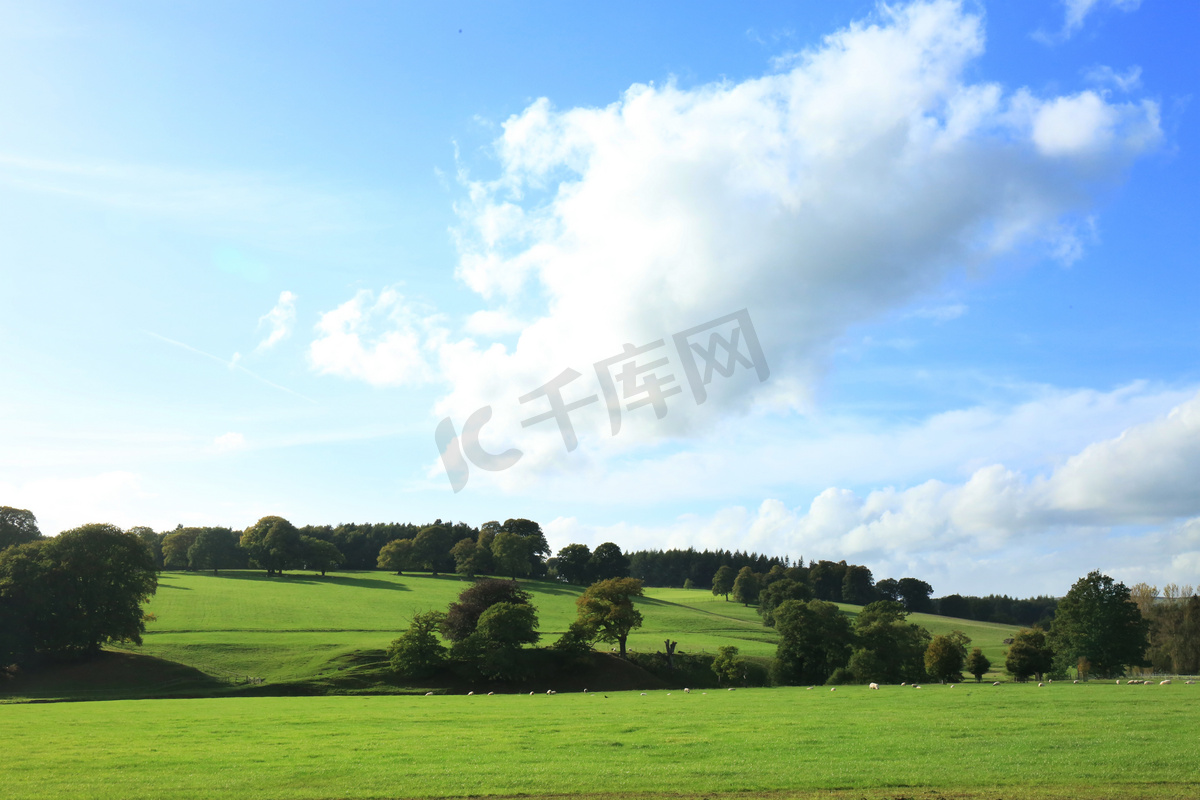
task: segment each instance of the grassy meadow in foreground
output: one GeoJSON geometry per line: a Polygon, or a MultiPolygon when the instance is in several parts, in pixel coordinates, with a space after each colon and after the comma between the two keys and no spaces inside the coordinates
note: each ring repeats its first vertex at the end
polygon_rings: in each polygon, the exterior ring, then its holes
{"type": "Polygon", "coordinates": [[[0,706],[0,738],[4,744],[4,796],[10,798],[360,798],[457,796],[489,794],[646,796],[658,792],[697,797],[715,793],[788,796],[826,789],[856,790],[852,797],[973,796],[993,798],[1092,797],[1196,797],[1196,757],[1188,733],[1200,727],[1200,686],[1118,686],[1106,684],[928,686],[924,689],[841,687],[836,691],[797,688],[726,691],[488,696],[256,698],[129,701],[0,706]]]}
{"type": "MultiPolygon", "coordinates": [[[[460,577],[364,572],[331,573],[326,578],[298,572],[270,580],[258,571],[229,571],[215,576],[207,573],[163,572],[158,591],[146,608],[158,618],[148,625],[144,646],[135,651],[193,667],[218,678],[256,677],[271,682],[307,680],[334,673],[353,652],[384,649],[416,612],[444,608],[470,583],[460,577]]],[[[629,646],[633,651],[656,652],[667,637],[679,642],[680,652],[714,652],[722,645],[736,645],[744,656],[773,657],[777,639],[775,632],[763,626],[756,610],[700,590],[650,588],[638,604],[646,623],[630,637],[629,646]]],[[[522,581],[537,608],[544,645],[553,642],[576,617],[575,600],[583,589],[546,581],[522,581]]],[[[915,614],[910,618],[938,634],[955,628],[964,629],[998,667],[1002,664],[1002,641],[1013,627],[915,614]]],[[[856,606],[842,606],[850,614],[858,613],[856,606]]]]}

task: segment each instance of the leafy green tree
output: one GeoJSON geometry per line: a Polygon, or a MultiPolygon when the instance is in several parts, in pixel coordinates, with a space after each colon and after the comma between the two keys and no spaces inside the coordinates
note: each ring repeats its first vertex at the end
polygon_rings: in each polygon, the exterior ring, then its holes
{"type": "Polygon", "coordinates": [[[809,567],[809,582],[814,596],[818,599],[833,602],[843,602],[842,589],[848,565],[844,560],[836,562],[821,560],[809,567]]]}
{"type": "Polygon", "coordinates": [[[909,577],[900,579],[898,583],[898,593],[906,608],[911,612],[932,613],[934,609],[931,597],[933,589],[931,585],[919,579],[909,577]]]}
{"type": "Polygon", "coordinates": [[[727,602],[732,591],[737,574],[729,565],[722,565],[714,575],[712,587],[713,596],[724,595],[727,602]]]}
{"type": "Polygon", "coordinates": [[[950,634],[934,636],[924,656],[926,670],[933,679],[943,682],[961,680],[961,675],[967,656],[967,647],[971,639],[957,629],[950,634]]]}
{"type": "Polygon", "coordinates": [[[712,664],[713,671],[722,685],[732,684],[738,681],[742,674],[745,661],[739,655],[739,649],[735,646],[720,646],[712,664]]]}
{"type": "Polygon", "coordinates": [[[1176,671],[1181,674],[1197,674],[1200,670],[1200,597],[1194,594],[1184,602],[1179,630],[1171,645],[1171,655],[1176,671]]]}
{"type": "Polygon", "coordinates": [[[599,545],[593,553],[589,562],[589,572],[592,580],[604,580],[612,578],[621,578],[629,576],[630,563],[628,558],[623,554],[619,546],[611,542],[606,542],[599,545]]]}
{"type": "Polygon", "coordinates": [[[887,578],[876,583],[875,589],[881,599],[886,600],[899,601],[901,598],[899,588],[899,582],[891,578],[887,578]]]}
{"type": "Polygon", "coordinates": [[[966,660],[966,670],[975,677],[977,682],[981,681],[984,674],[985,674],[991,669],[991,662],[982,652],[981,648],[976,647],[972,649],[966,660]]]}
{"type": "Polygon", "coordinates": [[[537,632],[538,622],[535,608],[527,603],[500,602],[490,606],[480,615],[475,633],[486,643],[489,648],[510,649],[520,648],[523,644],[535,644],[541,636],[537,632]]]}
{"type": "Polygon", "coordinates": [[[573,621],[568,627],[567,631],[552,645],[552,649],[574,656],[584,656],[592,651],[594,631],[577,621],[573,621]]]}
{"type": "MultiPolygon", "coordinates": [[[[232,531],[214,528],[200,529],[187,550],[187,564],[190,569],[201,570],[211,569],[215,576],[220,568],[231,568],[237,561],[237,541],[232,531]]],[[[172,537],[180,534],[171,534],[172,537]]]]}
{"type": "Polygon", "coordinates": [[[560,578],[571,584],[586,585],[591,582],[590,577],[590,561],[593,555],[587,545],[572,543],[560,549],[555,560],[555,565],[560,578]]]}
{"type": "MultiPolygon", "coordinates": [[[[299,531],[287,520],[278,516],[268,516],[262,518],[252,526],[246,529],[241,536],[240,545],[247,553],[255,565],[266,570],[268,576],[281,575],[285,569],[294,568],[301,558],[301,540],[299,531]]],[[[167,546],[164,540],[164,551],[167,546]]]]}
{"type": "Polygon", "coordinates": [[[529,541],[514,533],[503,531],[495,536],[492,542],[492,553],[494,562],[498,571],[502,574],[509,575],[514,581],[521,576],[527,576],[530,572],[531,566],[530,562],[531,554],[529,541]]]}
{"type": "Polygon", "coordinates": [[[538,522],[522,518],[506,520],[501,527],[502,531],[515,534],[525,543],[529,567],[526,573],[535,577],[544,577],[547,571],[547,559],[551,553],[551,549],[538,522]]]}
{"type": "Polygon", "coordinates": [[[344,556],[336,546],[330,542],[310,536],[301,536],[301,556],[304,568],[319,572],[323,578],[328,570],[335,569],[344,563],[344,556]]]}
{"type": "Polygon", "coordinates": [[[455,569],[451,550],[455,542],[455,536],[451,529],[443,525],[436,524],[422,529],[413,540],[412,556],[418,567],[427,570],[433,575],[455,569]]]}
{"type": "Polygon", "coordinates": [[[1143,665],[1148,645],[1149,625],[1131,598],[1129,589],[1098,571],[1093,571],[1075,583],[1065,597],[1059,602],[1051,630],[1050,642],[1060,668],[1064,670],[1076,664],[1080,658],[1087,658],[1091,671],[1100,677],[1110,677],[1123,674],[1127,666],[1143,665]]]}
{"type": "Polygon", "coordinates": [[[461,592],[457,601],[451,603],[442,621],[442,633],[449,641],[456,642],[465,640],[475,632],[481,617],[488,608],[500,603],[506,603],[512,605],[529,605],[532,596],[515,582],[495,579],[484,579],[478,581],[461,592]]]}
{"type": "Polygon", "coordinates": [[[908,612],[899,601],[881,600],[867,605],[856,617],[853,625],[855,647],[847,667],[857,682],[864,683],[872,681],[893,684],[925,680],[925,653],[931,641],[931,634],[921,626],[907,622],[908,612]]]}
{"type": "Polygon", "coordinates": [[[595,583],[588,587],[576,601],[578,612],[578,622],[594,632],[598,640],[618,643],[620,657],[625,658],[627,637],[633,629],[641,626],[644,618],[634,606],[632,598],[644,595],[642,581],[631,578],[612,578],[595,583]]]}
{"type": "Polygon", "coordinates": [[[155,592],[157,581],[154,561],[139,538],[108,524],[90,524],[44,539],[8,548],[0,553],[0,664],[41,654],[57,657],[83,657],[93,655],[107,642],[140,642],[146,619],[141,605],[155,592]]]}
{"type": "Polygon", "coordinates": [[[164,566],[168,569],[176,570],[195,569],[190,565],[189,551],[201,533],[202,528],[178,526],[175,530],[164,537],[162,543],[164,566]]]}
{"type": "Polygon", "coordinates": [[[33,542],[42,538],[35,515],[31,511],[5,506],[0,506],[0,552],[11,546],[33,542]]]}
{"type": "Polygon", "coordinates": [[[841,594],[843,602],[864,606],[877,599],[874,587],[874,580],[871,570],[865,566],[855,565],[849,565],[846,569],[843,579],[841,594]]]}
{"type": "Polygon", "coordinates": [[[822,684],[839,668],[846,665],[850,656],[853,638],[849,620],[833,603],[819,600],[804,602],[788,600],[775,609],[776,630],[779,634],[779,642],[772,672],[776,683],[792,685],[805,684],[822,684]]]}
{"type": "Polygon", "coordinates": [[[937,600],[937,607],[939,615],[966,619],[971,619],[969,600],[957,594],[950,594],[937,600]]]}
{"type": "Polygon", "coordinates": [[[759,587],[758,578],[750,567],[746,566],[740,569],[734,581],[733,588],[733,594],[735,601],[742,602],[747,607],[749,603],[758,601],[759,587]]]}
{"type": "Polygon", "coordinates": [[[472,579],[481,571],[480,549],[476,541],[470,538],[463,538],[450,550],[455,562],[455,571],[460,574],[472,579]]]}
{"type": "Polygon", "coordinates": [[[773,627],[775,623],[774,616],[774,610],[785,601],[790,600],[808,601],[813,597],[808,585],[786,577],[775,581],[770,584],[760,593],[759,600],[758,612],[763,618],[763,624],[768,627],[773,627]]]}
{"type": "Polygon", "coordinates": [[[443,615],[438,611],[415,614],[407,631],[393,641],[387,652],[392,668],[403,676],[411,678],[423,678],[434,674],[446,658],[447,651],[438,638],[436,632],[442,621],[443,615]]]}
{"type": "Polygon", "coordinates": [[[1054,653],[1049,645],[1044,631],[1037,629],[1021,629],[1013,638],[1013,642],[1009,647],[1006,657],[1006,669],[1017,681],[1025,681],[1031,676],[1036,676],[1040,679],[1043,674],[1050,671],[1053,666],[1054,653]]]}
{"type": "Polygon", "coordinates": [[[378,568],[393,571],[399,576],[403,571],[415,569],[415,557],[413,553],[413,541],[409,539],[396,539],[387,543],[381,549],[377,561],[378,568]]]}

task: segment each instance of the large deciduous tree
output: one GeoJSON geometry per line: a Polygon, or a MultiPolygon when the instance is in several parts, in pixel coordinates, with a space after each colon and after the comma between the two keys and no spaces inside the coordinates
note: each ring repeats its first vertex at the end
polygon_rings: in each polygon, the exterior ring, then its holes
{"type": "Polygon", "coordinates": [[[1006,655],[1005,669],[1019,681],[1026,681],[1031,675],[1039,678],[1053,668],[1054,653],[1047,641],[1046,632],[1036,629],[1022,629],[1015,635],[1006,655]]]}
{"type": "Polygon", "coordinates": [[[377,559],[377,567],[401,574],[406,570],[415,569],[415,558],[413,554],[413,541],[409,539],[395,539],[385,544],[381,549],[377,559]]]}
{"type": "Polygon", "coordinates": [[[900,602],[881,599],[868,605],[856,616],[853,625],[855,644],[848,666],[856,681],[865,683],[873,681],[883,683],[917,682],[925,678],[924,656],[931,640],[931,634],[922,626],[907,622],[908,612],[900,602]]]}
{"type": "Polygon", "coordinates": [[[846,603],[865,606],[877,599],[874,584],[873,574],[868,567],[857,565],[849,565],[844,573],[842,588],[842,600],[846,603]]]}
{"type": "Polygon", "coordinates": [[[141,605],[154,594],[157,584],[154,561],[140,539],[108,524],[92,524],[64,532],[56,537],[23,544],[0,552],[0,664],[41,654],[57,657],[81,657],[97,653],[103,644],[117,640],[140,644],[146,619],[141,605]]]}
{"type": "Polygon", "coordinates": [[[457,601],[450,604],[442,622],[442,632],[449,641],[456,642],[464,640],[476,631],[480,617],[491,606],[501,603],[529,605],[532,596],[514,581],[491,579],[484,579],[461,591],[457,601]]]}
{"type": "Polygon", "coordinates": [[[497,572],[510,576],[514,581],[519,577],[523,577],[529,575],[531,567],[531,557],[530,542],[517,534],[506,531],[502,531],[493,538],[491,548],[493,559],[497,572]]]}
{"type": "Polygon", "coordinates": [[[1086,658],[1092,672],[1103,678],[1123,674],[1127,666],[1143,665],[1148,645],[1148,626],[1126,586],[1096,570],[1076,582],[1064,598],[1059,602],[1051,630],[1050,641],[1058,666],[1063,670],[1076,664],[1080,658],[1086,658]]]}
{"type": "Polygon", "coordinates": [[[758,578],[750,567],[741,567],[733,583],[733,594],[735,601],[742,602],[745,607],[750,603],[757,602],[759,594],[759,585],[758,578]]]}
{"type": "Polygon", "coordinates": [[[634,628],[640,627],[643,621],[642,614],[634,607],[633,598],[643,596],[643,585],[641,580],[630,578],[614,578],[593,583],[576,601],[579,623],[595,633],[596,638],[602,641],[617,643],[621,657],[625,658],[627,637],[634,628]]]}
{"type": "Polygon", "coordinates": [[[437,638],[437,630],[444,616],[438,611],[415,614],[408,629],[392,642],[387,652],[392,668],[404,677],[421,678],[431,676],[446,659],[446,649],[437,638]]]}
{"type": "Polygon", "coordinates": [[[931,585],[924,581],[915,578],[907,577],[899,580],[897,586],[897,590],[901,600],[909,611],[914,612],[932,613],[934,609],[931,597],[933,589],[931,585]]]}
{"type": "Polygon", "coordinates": [[[312,536],[301,536],[301,557],[304,568],[318,572],[323,578],[328,570],[335,569],[343,564],[345,560],[343,555],[337,547],[330,542],[312,536]]]}
{"type": "Polygon", "coordinates": [[[247,551],[249,557],[257,566],[266,570],[268,576],[281,575],[285,569],[295,568],[301,558],[301,533],[287,520],[278,516],[266,516],[244,531],[240,540],[240,546],[247,551]]]}
{"type": "Polygon", "coordinates": [[[571,584],[586,585],[591,582],[590,577],[589,567],[592,554],[587,545],[574,543],[567,545],[559,550],[555,560],[555,566],[559,578],[571,584]]]}
{"type": "Polygon", "coordinates": [[[949,634],[934,636],[924,656],[926,670],[931,678],[942,682],[959,680],[967,657],[967,646],[970,642],[970,638],[960,631],[956,630],[949,634]]]}
{"type": "Polygon", "coordinates": [[[853,636],[848,618],[832,603],[819,600],[804,602],[790,599],[775,609],[776,628],[780,637],[775,660],[772,665],[773,676],[778,683],[791,685],[824,683],[837,669],[846,665],[851,652],[853,636]]]}
{"type": "Polygon", "coordinates": [[[592,581],[629,577],[630,561],[622,552],[619,546],[611,542],[606,542],[597,546],[590,559],[589,564],[590,577],[592,581]]]}
{"type": "Polygon", "coordinates": [[[728,601],[730,592],[732,592],[737,573],[732,567],[726,564],[721,566],[716,572],[713,578],[712,585],[712,595],[724,595],[726,601],[728,601]]]}
{"type": "Polygon", "coordinates": [[[454,561],[451,550],[456,541],[455,535],[452,530],[444,525],[435,524],[422,529],[413,540],[412,557],[419,567],[429,571],[433,575],[454,570],[454,561]]]}

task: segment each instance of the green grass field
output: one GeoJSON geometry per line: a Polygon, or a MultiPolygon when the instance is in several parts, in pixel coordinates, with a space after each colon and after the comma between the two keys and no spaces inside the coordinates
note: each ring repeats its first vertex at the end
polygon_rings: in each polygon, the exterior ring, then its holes
{"type": "MultiPolygon", "coordinates": [[[[157,594],[147,606],[157,619],[148,626],[142,653],[195,668],[223,680],[260,678],[269,683],[321,679],[337,672],[354,652],[384,649],[418,611],[446,608],[469,583],[457,576],[397,575],[382,572],[332,573],[324,578],[300,573],[269,579],[258,571],[211,573],[163,572],[157,594]]],[[[630,636],[629,648],[638,652],[660,651],[666,638],[678,641],[680,652],[713,653],[722,645],[736,645],[745,656],[771,657],[776,650],[776,632],[763,626],[756,610],[700,590],[650,588],[639,604],[646,624],[630,636]]],[[[575,617],[580,588],[543,581],[522,582],[533,594],[545,644],[557,639],[575,617]]],[[[911,617],[937,634],[959,627],[998,665],[1002,664],[1002,641],[1014,628],[925,615],[911,617]]],[[[842,606],[850,614],[858,613],[856,606],[842,606]]]]}
{"type": "Polygon", "coordinates": [[[1129,686],[1058,683],[1042,688],[1029,684],[931,686],[924,689],[841,687],[835,692],[797,688],[691,692],[479,696],[248,698],[0,705],[0,741],[4,742],[2,795],[7,798],[380,798],[497,795],[607,797],[729,797],[1048,798],[1194,798],[1200,793],[1192,734],[1200,725],[1200,686],[1129,686]]]}

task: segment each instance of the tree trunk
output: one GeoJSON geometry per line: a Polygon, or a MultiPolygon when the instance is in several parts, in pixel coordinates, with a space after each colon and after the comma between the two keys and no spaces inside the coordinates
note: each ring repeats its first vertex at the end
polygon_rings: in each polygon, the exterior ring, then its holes
{"type": "Polygon", "coordinates": [[[622,636],[618,638],[619,650],[619,655],[623,660],[626,656],[626,636],[622,636]]]}
{"type": "Polygon", "coordinates": [[[672,642],[668,637],[665,641],[667,660],[669,669],[674,670],[674,665],[673,658],[678,642],[672,642]]]}

